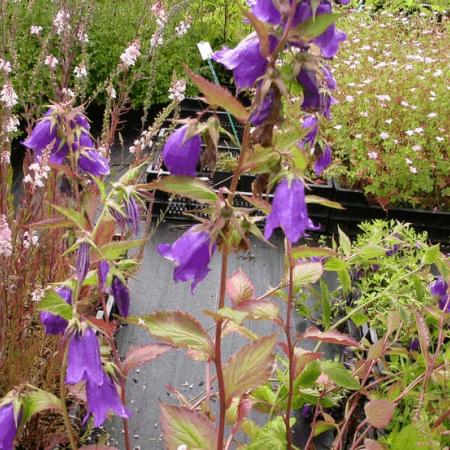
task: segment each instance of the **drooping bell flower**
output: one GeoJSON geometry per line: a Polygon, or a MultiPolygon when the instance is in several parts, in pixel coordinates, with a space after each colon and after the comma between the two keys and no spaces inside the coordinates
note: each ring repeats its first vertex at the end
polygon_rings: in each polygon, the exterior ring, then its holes
{"type": "Polygon", "coordinates": [[[89,381],[97,385],[103,384],[103,371],[101,359],[99,343],[94,330],[88,326],[85,330],[76,330],[74,334],[70,337],[68,352],[66,379],[66,384],[77,384],[83,381],[89,381]]]}
{"type": "MultiPolygon", "coordinates": [[[[40,314],[40,319],[44,327],[46,334],[55,335],[64,334],[68,324],[68,321],[62,317],[46,311],[42,311],[40,314]]],[[[66,286],[62,286],[55,289],[55,291],[67,304],[72,304],[72,290],[66,286]]]]}
{"type": "Polygon", "coordinates": [[[57,126],[52,117],[46,114],[46,116],[38,121],[28,138],[22,142],[24,146],[31,149],[35,151],[37,156],[41,156],[43,150],[49,145],[53,142],[57,135],[57,126]]]}
{"type": "MultiPolygon", "coordinates": [[[[239,89],[243,89],[252,87],[258,79],[264,74],[267,67],[268,61],[261,53],[259,39],[255,32],[245,38],[233,49],[226,47],[219,51],[215,52],[212,58],[215,61],[224,65],[227,69],[232,71],[236,84],[239,89]]],[[[269,43],[272,51],[275,48],[277,40],[274,36],[269,36],[269,43]]]]}
{"type": "Polygon", "coordinates": [[[302,128],[309,129],[308,133],[306,134],[304,138],[299,141],[298,145],[301,149],[308,145],[311,148],[313,148],[317,137],[318,131],[318,120],[316,116],[310,115],[306,115],[303,120],[302,128]]]}
{"type": "Polygon", "coordinates": [[[139,230],[139,209],[135,199],[131,194],[124,200],[125,211],[127,223],[131,231],[136,235],[139,230]]]}
{"type": "Polygon", "coordinates": [[[317,76],[315,70],[302,66],[297,76],[297,81],[301,84],[303,91],[303,101],[301,106],[302,110],[309,112],[315,112],[321,110],[321,100],[320,87],[318,83],[317,76]]]}
{"type": "Polygon", "coordinates": [[[400,246],[399,244],[394,244],[391,248],[387,249],[385,254],[387,255],[385,256],[392,256],[399,252],[400,246]]]}
{"type": "Polygon", "coordinates": [[[447,305],[445,312],[450,312],[450,304],[448,290],[448,284],[443,278],[439,277],[435,282],[430,285],[430,289],[431,295],[438,298],[438,304],[440,309],[444,311],[445,306],[447,305]]]}
{"type": "Polygon", "coordinates": [[[277,186],[274,195],[271,212],[266,218],[265,231],[264,235],[267,240],[272,236],[273,232],[276,228],[281,227],[288,240],[292,243],[297,242],[300,238],[306,234],[306,230],[315,228],[308,216],[305,199],[304,184],[301,179],[295,178],[291,180],[284,178],[277,186]]]}
{"type": "Polygon", "coordinates": [[[101,260],[98,265],[98,281],[100,290],[104,292],[106,289],[106,284],[109,271],[110,267],[108,261],[104,260],[101,260]]]}
{"type": "Polygon", "coordinates": [[[174,262],[176,266],[174,270],[174,281],[185,281],[192,280],[191,291],[193,293],[198,283],[204,279],[210,270],[208,266],[215,249],[215,245],[212,245],[210,235],[207,231],[199,230],[195,224],[172,244],[163,243],[158,245],[157,249],[160,255],[174,262]]]}
{"type": "Polygon", "coordinates": [[[126,286],[118,276],[113,276],[111,284],[111,290],[120,314],[123,317],[128,317],[129,313],[130,300],[129,291],[128,287],[126,286]]]}
{"type": "Polygon", "coordinates": [[[108,175],[110,171],[109,163],[107,159],[100,154],[97,150],[91,149],[87,149],[82,151],[78,159],[78,167],[84,172],[91,175],[99,177],[100,176],[108,175]]]}
{"type": "Polygon", "coordinates": [[[20,413],[16,422],[16,416],[14,412],[14,404],[11,402],[0,406],[0,450],[14,450],[14,441],[16,436],[21,414],[20,413]]]}
{"type": "Polygon", "coordinates": [[[184,125],[173,132],[166,142],[163,149],[163,158],[166,168],[174,175],[196,176],[196,168],[199,161],[201,150],[201,137],[198,135],[185,139],[186,132],[188,128],[188,125],[184,125]]]}
{"type": "Polygon", "coordinates": [[[89,413],[93,415],[95,427],[101,427],[107,418],[109,410],[110,411],[123,418],[127,418],[131,417],[131,413],[123,404],[119,397],[116,385],[105,371],[103,371],[103,379],[102,384],[98,385],[88,380],[86,384],[86,392],[88,408],[89,413]]]}
{"type": "Polygon", "coordinates": [[[90,244],[86,242],[82,242],[79,246],[77,253],[76,272],[78,282],[81,283],[83,282],[89,270],[90,266],[90,244]]]}
{"type": "Polygon", "coordinates": [[[330,145],[326,145],[322,152],[322,153],[319,158],[315,161],[314,166],[314,170],[315,174],[317,177],[321,176],[321,175],[326,168],[328,168],[332,161],[332,153],[330,145]]]}
{"type": "Polygon", "coordinates": [[[256,108],[251,114],[249,118],[250,123],[254,126],[259,126],[263,124],[267,120],[271,113],[273,108],[274,96],[273,90],[269,90],[265,97],[260,101],[256,108]]]}
{"type": "Polygon", "coordinates": [[[50,159],[49,158],[50,163],[57,165],[62,165],[67,157],[69,152],[69,148],[66,142],[61,140],[59,137],[57,137],[53,146],[53,148],[51,152],[50,159]]]}
{"type": "Polygon", "coordinates": [[[417,337],[413,339],[409,342],[408,348],[411,351],[418,351],[420,348],[420,342],[418,338],[417,337]]]}

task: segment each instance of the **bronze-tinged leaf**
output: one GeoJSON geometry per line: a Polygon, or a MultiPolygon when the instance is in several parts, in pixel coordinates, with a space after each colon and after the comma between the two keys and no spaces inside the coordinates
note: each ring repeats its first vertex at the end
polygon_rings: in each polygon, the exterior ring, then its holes
{"type": "Polygon", "coordinates": [[[322,352],[310,352],[303,349],[299,347],[294,349],[295,378],[299,376],[307,364],[313,361],[318,360],[324,355],[322,352]]]}
{"type": "Polygon", "coordinates": [[[261,21],[247,10],[243,8],[240,8],[249,21],[253,28],[257,33],[260,44],[261,54],[267,58],[270,54],[269,31],[267,24],[261,21]]]}
{"type": "Polygon", "coordinates": [[[414,314],[416,323],[421,350],[427,364],[430,364],[429,348],[430,344],[430,336],[428,327],[423,316],[416,310],[414,310],[414,314]]]}
{"type": "Polygon", "coordinates": [[[207,102],[212,106],[217,106],[229,111],[238,121],[245,123],[247,120],[249,115],[245,107],[226,89],[221,86],[212,83],[205,78],[195,73],[186,66],[184,66],[186,72],[191,80],[203,94],[207,102]]]}
{"type": "Polygon", "coordinates": [[[190,355],[195,357],[194,359],[206,360],[210,359],[214,359],[214,348],[212,340],[199,321],[188,313],[179,311],[157,311],[140,318],[128,318],[129,322],[143,326],[151,334],[167,344],[186,349],[191,351],[190,355]]]}
{"type": "Polygon", "coordinates": [[[385,450],[388,448],[383,444],[381,443],[371,439],[364,439],[364,450],[385,450]]]}
{"type": "Polygon", "coordinates": [[[351,337],[339,332],[335,331],[329,331],[323,332],[318,329],[314,327],[309,327],[301,334],[301,338],[306,339],[318,340],[323,342],[354,347],[360,347],[360,343],[359,343],[351,337]]]}
{"type": "Polygon", "coordinates": [[[255,297],[255,290],[253,285],[251,281],[248,277],[242,270],[243,269],[239,269],[229,277],[226,282],[226,293],[230,298],[233,304],[236,305],[244,301],[254,299],[255,297]]]}
{"type": "Polygon", "coordinates": [[[212,422],[205,416],[186,407],[182,407],[165,404],[161,404],[161,426],[165,445],[167,450],[176,450],[181,446],[185,445],[188,449],[205,450],[211,450],[216,448],[216,431],[212,422]]]}
{"type": "Polygon", "coordinates": [[[105,216],[101,221],[101,222],[97,224],[94,231],[93,240],[97,246],[101,246],[106,244],[111,241],[114,235],[116,226],[115,220],[111,217],[105,216]]]}
{"type": "Polygon", "coordinates": [[[130,371],[147,363],[160,356],[173,348],[172,346],[164,344],[148,344],[146,345],[138,346],[134,346],[129,349],[124,362],[123,363],[123,367],[125,374],[129,373],[130,371]]]}
{"type": "Polygon", "coordinates": [[[344,207],[337,202],[326,199],[319,196],[313,195],[307,195],[306,194],[305,199],[306,204],[318,204],[332,208],[337,209],[345,209],[345,207],[344,207]]]}
{"type": "Polygon", "coordinates": [[[291,254],[294,259],[305,258],[315,256],[321,256],[325,257],[330,256],[335,256],[336,252],[330,248],[320,247],[299,246],[292,248],[291,254]]]}
{"type": "Polygon", "coordinates": [[[295,287],[299,287],[317,282],[323,274],[323,264],[316,262],[312,262],[310,263],[301,263],[296,265],[293,270],[293,281],[295,287]]]}
{"type": "Polygon", "coordinates": [[[274,335],[266,336],[258,340],[243,347],[227,361],[223,369],[225,388],[225,401],[227,406],[229,406],[233,398],[241,395],[253,389],[266,382],[272,373],[273,369],[275,353],[274,351],[277,337],[275,333],[274,335]]]}
{"type": "Polygon", "coordinates": [[[255,320],[277,320],[279,312],[279,308],[276,304],[269,301],[261,300],[248,300],[240,303],[234,308],[248,313],[248,318],[255,320]]]}
{"type": "Polygon", "coordinates": [[[368,423],[376,428],[386,428],[392,419],[395,408],[395,404],[388,400],[382,399],[380,400],[372,400],[367,403],[364,408],[368,423]]]}
{"type": "Polygon", "coordinates": [[[385,346],[384,339],[381,339],[370,346],[368,350],[367,359],[370,360],[375,360],[379,358],[383,355],[385,348],[385,346]]]}

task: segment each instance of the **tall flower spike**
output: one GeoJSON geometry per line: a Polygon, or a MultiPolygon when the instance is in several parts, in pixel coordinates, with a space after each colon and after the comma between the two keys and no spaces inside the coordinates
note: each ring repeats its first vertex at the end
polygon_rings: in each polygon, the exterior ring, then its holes
{"type": "MultiPolygon", "coordinates": [[[[259,77],[264,75],[268,62],[266,58],[261,53],[259,40],[256,34],[252,33],[244,39],[233,49],[225,47],[213,55],[213,60],[224,65],[227,69],[232,70],[236,84],[239,89],[245,89],[253,86],[259,77]]],[[[274,36],[269,36],[271,49],[275,48],[277,40],[274,36]]]]}
{"type": "Polygon", "coordinates": [[[174,262],[176,266],[174,270],[174,281],[185,281],[192,280],[191,291],[193,293],[198,283],[204,279],[210,270],[208,266],[216,246],[211,246],[211,238],[208,232],[204,231],[196,231],[197,226],[194,225],[177,240],[172,244],[158,244],[158,251],[160,255],[174,262]]]}
{"type": "MultiPolygon", "coordinates": [[[[44,326],[46,334],[56,335],[64,333],[68,325],[68,321],[63,318],[59,316],[43,310],[40,314],[40,319],[44,326]]],[[[66,286],[62,286],[55,289],[55,291],[67,304],[72,304],[72,290],[66,286]]]]}
{"type": "Polygon", "coordinates": [[[103,370],[103,379],[102,384],[98,385],[88,380],[86,384],[86,393],[89,411],[94,417],[94,427],[100,427],[105,421],[110,410],[117,415],[123,418],[128,418],[132,415],[129,410],[125,408],[120,399],[117,391],[117,387],[108,375],[103,370]]]}
{"type": "Polygon", "coordinates": [[[129,313],[130,300],[129,291],[127,287],[118,276],[114,276],[112,280],[111,287],[112,293],[120,314],[123,317],[128,317],[129,313]]]}
{"type": "Polygon", "coordinates": [[[305,233],[307,229],[315,229],[308,216],[305,200],[304,185],[303,181],[297,178],[290,181],[285,177],[277,186],[274,195],[271,213],[266,217],[265,234],[265,238],[269,240],[275,229],[281,227],[288,240],[292,243],[297,242],[305,233]]]}
{"type": "Polygon", "coordinates": [[[199,135],[196,135],[185,140],[185,136],[189,125],[185,125],[175,130],[167,140],[163,149],[163,157],[166,168],[174,175],[196,176],[196,168],[199,161],[201,150],[201,139],[199,135]]]}
{"type": "Polygon", "coordinates": [[[77,384],[82,381],[90,381],[97,385],[103,384],[103,370],[101,362],[100,347],[95,333],[92,328],[88,327],[83,332],[78,330],[71,336],[68,351],[68,362],[66,376],[66,384],[77,384]]]}
{"type": "Polygon", "coordinates": [[[0,406],[0,450],[13,450],[13,446],[15,438],[17,433],[18,423],[16,423],[16,418],[14,412],[14,406],[12,402],[0,406]]]}

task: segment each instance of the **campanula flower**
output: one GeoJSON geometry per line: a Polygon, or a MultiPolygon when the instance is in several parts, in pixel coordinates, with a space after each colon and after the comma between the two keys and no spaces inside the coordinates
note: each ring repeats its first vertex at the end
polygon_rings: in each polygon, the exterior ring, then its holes
{"type": "Polygon", "coordinates": [[[291,180],[284,178],[277,186],[274,195],[271,213],[266,217],[265,234],[264,232],[265,239],[270,239],[275,229],[281,227],[288,240],[292,243],[297,242],[305,233],[307,229],[315,229],[308,215],[305,199],[304,184],[302,180],[297,178],[291,180]]]}
{"type": "MultiPolygon", "coordinates": [[[[228,70],[232,70],[236,84],[239,89],[251,88],[259,78],[264,75],[268,62],[266,58],[261,53],[259,40],[255,32],[245,38],[233,49],[226,47],[214,54],[212,59],[225,66],[228,70]]],[[[277,41],[274,36],[269,36],[270,45],[273,50],[277,41]]]]}
{"type": "Polygon", "coordinates": [[[450,312],[450,304],[448,290],[448,284],[443,278],[439,277],[435,282],[430,285],[430,289],[431,295],[438,298],[438,303],[440,310],[444,310],[446,303],[447,305],[446,312],[450,312]]]}
{"type": "Polygon", "coordinates": [[[78,159],[78,166],[82,171],[86,173],[97,177],[109,174],[110,169],[108,160],[100,154],[97,150],[92,149],[82,150],[78,159]]]}
{"type": "Polygon", "coordinates": [[[318,131],[318,120],[316,116],[310,115],[306,115],[303,120],[302,127],[309,130],[303,139],[300,140],[298,144],[301,149],[308,145],[311,148],[313,148],[317,137],[318,131]]]}
{"type": "Polygon", "coordinates": [[[260,101],[255,110],[251,114],[249,119],[250,123],[254,126],[259,126],[263,124],[267,120],[271,113],[273,108],[274,96],[273,90],[269,90],[266,96],[260,101]]]}
{"type": "Polygon", "coordinates": [[[310,69],[303,65],[297,77],[297,81],[301,84],[303,91],[303,101],[301,106],[302,110],[309,112],[320,111],[321,109],[321,97],[320,88],[315,70],[310,69]]]}
{"type": "Polygon", "coordinates": [[[273,4],[272,0],[247,0],[247,2],[251,8],[251,13],[262,21],[270,23],[276,25],[281,22],[281,14],[273,4]]]}
{"type": "Polygon", "coordinates": [[[106,291],[106,286],[107,278],[109,271],[110,267],[108,261],[104,260],[101,260],[98,265],[98,279],[99,287],[102,291],[106,291]]]}
{"type": "Polygon", "coordinates": [[[122,281],[118,276],[114,276],[112,280],[111,286],[111,290],[120,314],[123,317],[128,317],[129,313],[130,298],[129,293],[129,289],[122,281]]]}
{"type": "Polygon", "coordinates": [[[314,170],[315,174],[317,177],[321,176],[321,175],[326,168],[328,168],[332,161],[332,153],[330,145],[326,145],[322,152],[322,153],[319,158],[315,161],[314,166],[314,170]]]}
{"type": "Polygon", "coordinates": [[[163,158],[166,168],[174,175],[196,176],[196,169],[200,157],[202,140],[200,136],[196,135],[189,138],[185,139],[186,132],[188,128],[188,125],[184,125],[173,132],[167,140],[163,149],[163,158]]]}
{"type": "Polygon", "coordinates": [[[77,278],[80,284],[83,282],[89,270],[90,266],[90,244],[86,242],[82,242],[79,246],[77,253],[76,272],[77,278]]]}
{"type": "Polygon", "coordinates": [[[129,418],[131,415],[130,411],[125,407],[119,397],[116,384],[112,380],[109,375],[102,369],[102,383],[98,385],[89,379],[87,380],[86,387],[86,394],[89,413],[93,415],[95,427],[100,427],[105,421],[110,410],[117,415],[123,418],[129,418]]]}
{"type": "Polygon", "coordinates": [[[68,348],[68,353],[66,379],[66,384],[77,384],[83,381],[89,381],[97,385],[103,384],[103,370],[101,362],[100,347],[95,332],[92,328],[88,327],[84,331],[78,330],[71,336],[68,348]]]}
{"type": "Polygon", "coordinates": [[[417,337],[413,339],[409,342],[408,348],[411,351],[418,351],[420,348],[420,342],[418,338],[417,337]]]}
{"type": "Polygon", "coordinates": [[[131,194],[128,198],[126,198],[124,203],[126,216],[128,225],[131,231],[135,234],[137,234],[139,230],[139,210],[136,201],[131,194]]]}
{"type": "MultiPolygon", "coordinates": [[[[14,446],[14,442],[17,432],[18,425],[14,412],[14,406],[12,402],[0,406],[0,450],[13,450],[14,446]]],[[[20,420],[20,413],[19,415],[19,422],[20,420]]]]}
{"type": "Polygon", "coordinates": [[[191,289],[192,294],[197,284],[204,279],[210,270],[208,266],[215,249],[215,245],[212,245],[209,233],[205,231],[197,231],[197,226],[194,225],[177,240],[172,244],[163,243],[158,245],[158,251],[160,255],[174,262],[176,266],[174,270],[174,281],[185,281],[192,280],[191,289]]]}
{"type": "MultiPolygon", "coordinates": [[[[46,334],[56,335],[60,334],[64,334],[68,324],[67,320],[62,317],[46,311],[42,311],[40,314],[40,319],[44,326],[46,334]]],[[[55,291],[67,304],[72,304],[72,290],[66,286],[62,286],[55,289],[55,291]]]]}
{"type": "Polygon", "coordinates": [[[57,133],[57,127],[55,123],[50,116],[46,116],[38,121],[28,138],[23,142],[24,146],[33,150],[40,156],[42,152],[47,146],[51,144],[56,137],[57,133]]]}

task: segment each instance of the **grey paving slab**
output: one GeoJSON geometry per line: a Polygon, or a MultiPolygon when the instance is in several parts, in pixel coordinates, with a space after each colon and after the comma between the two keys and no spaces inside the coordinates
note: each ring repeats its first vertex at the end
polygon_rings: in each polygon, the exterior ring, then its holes
{"type": "MultiPolygon", "coordinates": [[[[141,269],[134,279],[130,280],[131,300],[131,315],[138,315],[161,309],[170,310],[179,309],[189,312],[199,319],[206,328],[213,327],[213,321],[202,314],[202,309],[216,309],[218,293],[218,283],[220,276],[220,255],[216,254],[211,261],[211,271],[206,279],[199,284],[193,296],[188,283],[173,283],[173,264],[157,255],[156,245],[161,242],[173,242],[187,228],[171,224],[162,224],[146,247],[141,269]]],[[[146,450],[159,450],[164,448],[160,439],[159,416],[159,402],[175,403],[174,399],[168,394],[166,385],[172,385],[190,399],[203,391],[204,373],[204,364],[188,359],[184,351],[171,351],[155,361],[144,366],[130,374],[127,386],[129,405],[134,416],[129,420],[133,446],[137,449],[146,450]]],[[[283,243],[281,237],[274,239],[275,249],[261,243],[253,243],[250,252],[230,256],[229,274],[241,267],[254,283],[258,294],[264,293],[270,285],[274,286],[280,279],[283,267],[282,263],[283,243]]],[[[126,354],[128,347],[155,341],[144,331],[134,326],[125,326],[118,334],[118,344],[122,354],[126,354]]],[[[246,342],[243,338],[234,335],[223,338],[223,354],[225,359],[246,342]]],[[[267,321],[261,321],[248,326],[256,332],[266,335],[277,331],[272,323],[267,321]]],[[[123,449],[121,420],[113,419],[111,431],[113,439],[118,440],[118,448],[123,449]]],[[[333,357],[335,350],[332,346],[325,349],[328,357],[333,357]]],[[[297,325],[301,330],[308,324],[301,320],[297,325]]]]}

